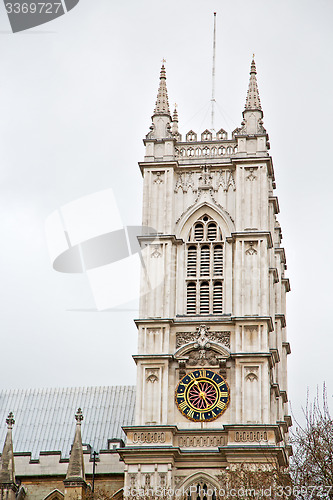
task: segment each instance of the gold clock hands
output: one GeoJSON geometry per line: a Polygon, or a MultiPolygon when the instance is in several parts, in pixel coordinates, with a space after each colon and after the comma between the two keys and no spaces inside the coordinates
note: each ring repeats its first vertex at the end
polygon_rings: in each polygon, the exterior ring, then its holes
{"type": "Polygon", "coordinates": [[[206,409],[209,405],[206,399],[206,394],[203,394],[203,398],[202,398],[206,404],[206,409]]]}

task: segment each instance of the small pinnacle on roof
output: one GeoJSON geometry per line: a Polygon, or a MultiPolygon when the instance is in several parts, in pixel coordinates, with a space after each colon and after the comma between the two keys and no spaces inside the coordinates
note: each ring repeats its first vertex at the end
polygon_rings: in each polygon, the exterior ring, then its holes
{"type": "Polygon", "coordinates": [[[81,408],[78,408],[76,415],[75,413],[75,418],[77,422],[77,424],[79,424],[80,425],[84,418],[82,412],[81,408]]]}
{"type": "Polygon", "coordinates": [[[164,65],[165,60],[163,58],[163,61],[160,73],[160,81],[154,113],[154,115],[159,114],[170,114],[169,107],[167,90],[166,83],[166,73],[164,65]]]}
{"type": "Polygon", "coordinates": [[[12,412],[10,412],[7,417],[6,422],[8,429],[12,429],[14,424],[15,424],[14,416],[12,412]]]}
{"type": "Polygon", "coordinates": [[[177,109],[177,105],[175,102],[174,108],[173,117],[172,121],[174,122],[178,122],[178,114],[177,109]]]}
{"type": "Polygon", "coordinates": [[[79,483],[85,481],[85,474],[84,467],[83,452],[81,432],[81,424],[83,417],[81,408],[79,408],[75,414],[75,418],[77,422],[74,440],[71,452],[65,481],[77,482],[79,483]]]}
{"type": "Polygon", "coordinates": [[[0,484],[15,484],[15,477],[14,456],[13,451],[12,432],[12,428],[15,422],[13,413],[10,412],[6,421],[8,427],[4,445],[2,453],[0,460],[0,484]]]}
{"type": "Polygon", "coordinates": [[[246,101],[245,108],[247,110],[251,109],[252,110],[262,110],[260,101],[257,81],[256,76],[257,72],[253,53],[253,58],[251,64],[250,74],[250,78],[246,101]]]}

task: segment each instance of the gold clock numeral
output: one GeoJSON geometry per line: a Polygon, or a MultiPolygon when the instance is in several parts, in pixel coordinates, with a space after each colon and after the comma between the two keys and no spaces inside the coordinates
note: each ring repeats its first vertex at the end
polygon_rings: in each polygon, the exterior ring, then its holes
{"type": "Polygon", "coordinates": [[[186,415],[191,418],[193,418],[194,414],[194,410],[190,409],[189,409],[188,413],[186,415]]]}
{"type": "Polygon", "coordinates": [[[188,374],[189,378],[193,380],[197,379],[196,378],[192,372],[188,374]]]}
{"type": "Polygon", "coordinates": [[[225,408],[226,404],[224,403],[225,402],[219,401],[216,406],[216,408],[223,409],[225,408]]]}
{"type": "Polygon", "coordinates": [[[221,391],[220,393],[221,397],[228,397],[228,392],[226,391],[221,391]]]}
{"type": "Polygon", "coordinates": [[[182,401],[182,402],[178,404],[178,405],[181,410],[185,410],[187,407],[187,403],[184,401],[182,401]]]}
{"type": "Polygon", "coordinates": [[[205,417],[203,413],[200,413],[200,420],[205,420],[205,417]]]}
{"type": "Polygon", "coordinates": [[[199,372],[201,377],[206,377],[206,370],[202,369],[204,370],[200,370],[200,372],[199,372]]]}

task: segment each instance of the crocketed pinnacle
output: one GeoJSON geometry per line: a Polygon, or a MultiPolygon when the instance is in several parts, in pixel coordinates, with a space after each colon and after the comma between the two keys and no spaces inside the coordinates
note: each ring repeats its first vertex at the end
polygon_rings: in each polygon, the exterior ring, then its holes
{"type": "Polygon", "coordinates": [[[7,427],[8,427],[4,445],[0,462],[0,484],[15,484],[14,456],[13,453],[12,430],[13,426],[15,423],[13,413],[9,413],[7,420],[6,418],[7,427]]]}
{"type": "Polygon", "coordinates": [[[166,73],[165,68],[163,63],[162,65],[160,75],[160,82],[157,97],[154,113],[154,115],[165,114],[169,115],[170,114],[169,107],[167,90],[166,83],[166,73]]]}
{"type": "Polygon", "coordinates": [[[174,122],[178,122],[178,117],[177,106],[175,103],[175,107],[174,109],[172,121],[174,122]]]}
{"type": "Polygon", "coordinates": [[[249,85],[247,95],[245,107],[245,110],[262,110],[260,101],[257,80],[256,75],[256,73],[257,75],[255,62],[253,57],[251,65],[249,85]]]}
{"type": "Polygon", "coordinates": [[[70,456],[68,468],[66,476],[66,481],[75,482],[81,482],[85,481],[85,475],[83,453],[82,441],[81,432],[81,424],[83,417],[81,408],[79,408],[75,416],[76,422],[77,422],[76,427],[74,440],[70,456]]]}

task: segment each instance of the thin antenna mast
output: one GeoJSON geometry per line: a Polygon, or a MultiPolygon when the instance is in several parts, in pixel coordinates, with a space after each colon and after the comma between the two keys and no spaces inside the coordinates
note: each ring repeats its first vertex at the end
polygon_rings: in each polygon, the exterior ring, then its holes
{"type": "Polygon", "coordinates": [[[213,45],[213,55],[212,76],[212,88],[211,109],[211,131],[215,133],[215,125],[214,121],[215,109],[215,101],[216,103],[215,96],[215,72],[216,50],[216,12],[214,12],[214,24],[213,45]]]}

